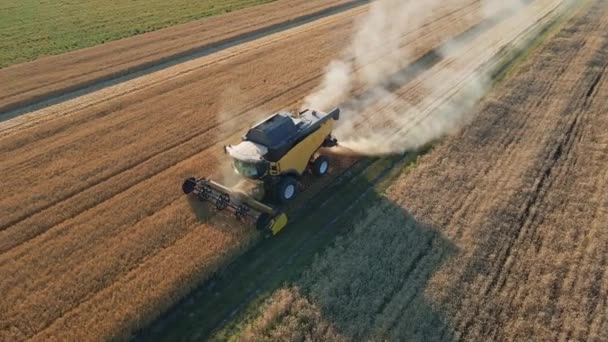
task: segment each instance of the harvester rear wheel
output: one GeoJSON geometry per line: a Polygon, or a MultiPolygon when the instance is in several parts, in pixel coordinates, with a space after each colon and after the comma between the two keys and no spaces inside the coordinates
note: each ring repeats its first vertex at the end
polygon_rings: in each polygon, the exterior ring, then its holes
{"type": "Polygon", "coordinates": [[[312,166],[312,170],[314,175],[320,177],[324,175],[328,172],[329,168],[329,158],[325,156],[319,156],[319,157],[315,159],[312,166]]]}
{"type": "Polygon", "coordinates": [[[294,177],[286,176],[280,180],[276,187],[277,192],[276,196],[280,203],[284,204],[289,202],[295,198],[297,194],[298,188],[298,184],[294,177]]]}

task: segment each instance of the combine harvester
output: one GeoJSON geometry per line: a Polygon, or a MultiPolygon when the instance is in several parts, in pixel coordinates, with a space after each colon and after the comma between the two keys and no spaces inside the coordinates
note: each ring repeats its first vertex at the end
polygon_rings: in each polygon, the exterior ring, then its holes
{"type": "Polygon", "coordinates": [[[232,160],[233,170],[242,178],[236,186],[229,187],[205,178],[196,179],[192,177],[185,180],[182,187],[184,193],[196,195],[201,201],[212,202],[218,210],[231,209],[238,220],[253,220],[258,230],[275,235],[287,224],[287,215],[281,210],[280,205],[290,202],[296,195],[301,186],[298,180],[307,172],[311,172],[319,178],[329,171],[329,159],[318,152],[321,147],[333,147],[337,145],[337,141],[331,134],[333,127],[333,120],[339,120],[340,110],[337,108],[328,113],[324,113],[308,109],[295,116],[289,113],[276,113],[249,129],[238,145],[225,146],[224,151],[232,160]]]}

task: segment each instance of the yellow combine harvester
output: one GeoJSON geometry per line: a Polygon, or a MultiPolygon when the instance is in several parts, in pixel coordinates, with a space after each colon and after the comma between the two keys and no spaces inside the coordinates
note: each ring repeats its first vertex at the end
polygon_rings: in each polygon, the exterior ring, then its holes
{"type": "Polygon", "coordinates": [[[305,110],[295,117],[289,113],[276,113],[249,129],[239,144],[226,146],[225,153],[232,158],[233,170],[244,179],[234,187],[228,187],[205,178],[197,179],[193,177],[186,179],[182,187],[185,194],[196,194],[200,200],[213,202],[218,210],[231,209],[239,220],[255,219],[257,229],[276,235],[287,223],[287,217],[276,204],[285,204],[295,197],[300,187],[298,180],[307,170],[320,177],[329,171],[329,158],[318,153],[321,147],[332,147],[337,145],[336,139],[332,136],[333,120],[339,120],[340,110],[337,108],[328,113],[324,113],[312,110],[305,110]]]}

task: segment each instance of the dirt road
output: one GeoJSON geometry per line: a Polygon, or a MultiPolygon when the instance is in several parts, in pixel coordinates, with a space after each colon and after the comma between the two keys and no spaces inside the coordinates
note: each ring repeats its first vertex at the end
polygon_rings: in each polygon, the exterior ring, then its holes
{"type": "Polygon", "coordinates": [[[19,114],[100,89],[117,82],[127,80],[199,57],[245,42],[250,41],[364,4],[368,1],[339,0],[283,0],[249,8],[224,15],[172,27],[64,54],[42,58],[35,61],[0,69],[0,120],[4,121],[19,114]]]}

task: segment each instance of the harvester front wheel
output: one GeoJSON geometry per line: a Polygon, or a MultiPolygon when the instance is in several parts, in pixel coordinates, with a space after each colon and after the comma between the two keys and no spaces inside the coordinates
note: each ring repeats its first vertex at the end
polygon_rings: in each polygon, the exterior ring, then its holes
{"type": "Polygon", "coordinates": [[[314,175],[320,177],[324,175],[328,172],[329,168],[329,160],[330,159],[325,156],[319,156],[319,157],[315,159],[312,166],[312,170],[314,175]]]}
{"type": "Polygon", "coordinates": [[[289,202],[295,198],[297,194],[298,188],[298,184],[296,180],[292,177],[286,176],[277,184],[277,198],[280,202],[284,204],[289,202]]]}

